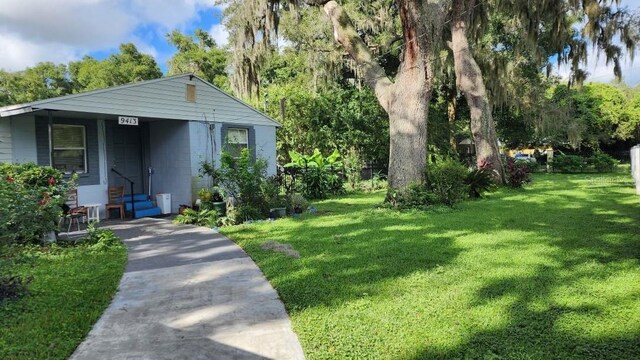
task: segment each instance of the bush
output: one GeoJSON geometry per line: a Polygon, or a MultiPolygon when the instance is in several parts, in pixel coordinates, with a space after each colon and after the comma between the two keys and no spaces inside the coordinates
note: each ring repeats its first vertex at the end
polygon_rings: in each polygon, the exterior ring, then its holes
{"type": "Polygon", "coordinates": [[[522,161],[516,160],[512,158],[507,158],[507,167],[508,183],[510,187],[517,188],[521,188],[525,183],[530,182],[530,175],[528,166],[527,161],[522,161]]]}
{"type": "Polygon", "coordinates": [[[435,196],[437,203],[445,204],[451,206],[463,200],[468,195],[468,189],[465,182],[468,172],[466,167],[457,161],[452,159],[445,159],[430,164],[427,171],[427,187],[435,196]]]}
{"type": "Polygon", "coordinates": [[[186,209],[174,219],[174,223],[181,224],[191,224],[199,226],[213,227],[217,226],[218,219],[219,215],[216,210],[210,209],[204,209],[198,210],[190,209],[186,209]]]}
{"type": "Polygon", "coordinates": [[[604,153],[595,153],[590,157],[585,160],[587,164],[594,167],[594,170],[600,173],[613,172],[615,169],[618,163],[615,159],[608,155],[604,153]]]}
{"type": "Polygon", "coordinates": [[[369,192],[387,189],[389,184],[384,176],[385,175],[375,174],[372,179],[368,180],[364,180],[360,182],[359,187],[364,191],[369,192]]]}
{"type": "Polygon", "coordinates": [[[50,167],[41,167],[29,162],[29,164],[0,164],[0,220],[0,242],[9,243],[34,243],[39,241],[43,234],[57,230],[58,220],[62,215],[62,205],[66,200],[68,189],[73,186],[75,176],[70,180],[66,181],[62,172],[50,167]]]}
{"type": "Polygon", "coordinates": [[[482,197],[483,193],[491,191],[495,186],[492,172],[490,168],[486,167],[484,168],[473,169],[468,172],[465,178],[465,183],[468,188],[468,193],[470,198],[478,198],[482,197]]]}
{"type": "Polygon", "coordinates": [[[233,212],[229,218],[234,218],[236,222],[251,219],[264,219],[268,217],[270,208],[268,201],[263,193],[263,188],[267,178],[266,174],[267,164],[266,160],[262,159],[252,159],[248,149],[243,149],[239,158],[234,158],[227,152],[222,153],[219,180],[221,186],[225,189],[227,194],[233,199],[233,207],[227,210],[233,212]]]}
{"type": "Polygon", "coordinates": [[[304,212],[308,208],[309,204],[307,200],[303,195],[297,193],[293,193],[288,196],[287,203],[287,212],[294,214],[299,214],[304,212]]]}
{"type": "Polygon", "coordinates": [[[290,173],[295,176],[295,190],[301,193],[306,197],[312,199],[322,199],[332,195],[344,194],[344,180],[340,172],[343,168],[343,164],[340,158],[340,153],[336,150],[330,155],[326,157],[321,154],[317,148],[312,155],[303,155],[294,151],[290,151],[291,162],[285,165],[285,168],[295,170],[290,173]]]}
{"type": "Polygon", "coordinates": [[[354,147],[351,147],[344,158],[344,169],[346,178],[349,186],[351,190],[355,190],[361,180],[361,173],[364,163],[361,158],[359,154],[354,147]]]}
{"type": "Polygon", "coordinates": [[[85,243],[89,244],[91,250],[96,251],[104,251],[113,247],[123,246],[123,244],[118,236],[110,229],[103,228],[99,228],[95,227],[95,224],[90,224],[87,228],[88,235],[83,239],[85,243]]]}
{"type": "Polygon", "coordinates": [[[570,173],[574,173],[581,172],[586,168],[586,163],[583,158],[577,155],[558,155],[553,157],[552,162],[553,172],[570,173]]]}
{"type": "Polygon", "coordinates": [[[436,195],[429,191],[424,184],[414,183],[403,190],[390,190],[387,194],[386,200],[391,207],[402,210],[405,209],[425,209],[429,206],[437,202],[437,198],[436,195]]]}

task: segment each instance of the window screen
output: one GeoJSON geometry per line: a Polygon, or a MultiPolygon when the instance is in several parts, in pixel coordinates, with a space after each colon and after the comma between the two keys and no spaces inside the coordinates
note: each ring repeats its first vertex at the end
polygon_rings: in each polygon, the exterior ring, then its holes
{"type": "Polygon", "coordinates": [[[53,167],[67,173],[75,172],[80,173],[87,173],[86,158],[86,131],[84,126],[72,125],[61,125],[57,124],[52,126],[53,154],[53,167]]]}
{"type": "Polygon", "coordinates": [[[232,128],[227,128],[227,151],[234,157],[240,157],[241,151],[244,149],[248,149],[249,140],[248,139],[248,129],[232,128]]]}

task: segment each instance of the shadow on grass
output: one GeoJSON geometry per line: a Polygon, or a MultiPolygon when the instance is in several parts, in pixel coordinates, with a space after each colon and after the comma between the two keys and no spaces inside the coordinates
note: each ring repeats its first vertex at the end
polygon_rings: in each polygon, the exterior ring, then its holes
{"type": "MultiPolygon", "coordinates": [[[[317,207],[327,215],[295,221],[288,220],[272,225],[231,229],[228,234],[245,247],[279,292],[289,312],[294,314],[309,308],[340,306],[347,302],[396,290],[392,282],[418,272],[451,271],[450,282],[459,281],[459,289],[469,289],[470,298],[464,300],[464,312],[494,305],[506,319],[500,326],[489,329],[472,323],[460,330],[452,330],[454,340],[430,346],[418,343],[398,345],[397,358],[640,358],[640,330],[637,325],[640,296],[640,290],[637,285],[640,254],[640,213],[637,199],[617,182],[602,187],[583,176],[542,176],[535,185],[522,191],[504,190],[484,200],[467,202],[448,213],[402,213],[372,208],[382,197],[360,195],[324,201],[317,207]],[[267,238],[291,243],[303,256],[299,261],[261,251],[258,246],[267,238]]],[[[455,328],[453,322],[436,325],[455,328]]],[[[415,329],[398,329],[407,334],[415,329]]],[[[389,337],[389,351],[394,340],[389,337]]]]}

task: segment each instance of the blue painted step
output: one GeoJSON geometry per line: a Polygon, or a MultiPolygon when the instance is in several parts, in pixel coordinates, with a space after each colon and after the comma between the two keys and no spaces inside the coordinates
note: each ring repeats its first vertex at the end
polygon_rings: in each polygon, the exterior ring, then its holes
{"type": "Polygon", "coordinates": [[[133,197],[129,194],[124,196],[124,200],[125,208],[126,212],[131,213],[132,209],[131,199],[133,198],[134,202],[135,212],[135,218],[149,217],[154,216],[161,215],[161,209],[154,204],[149,198],[146,194],[134,194],[133,197]]]}
{"type": "Polygon", "coordinates": [[[142,210],[136,210],[136,218],[149,217],[161,215],[161,209],[157,207],[153,207],[155,208],[151,208],[142,210]]]}
{"type": "MultiPolygon", "coordinates": [[[[149,200],[149,196],[145,194],[134,194],[133,198],[134,200],[134,202],[141,201],[145,201],[149,200]]],[[[131,201],[131,195],[127,194],[129,195],[124,195],[123,200],[125,203],[128,202],[130,203],[131,201]]]]}
{"type": "MultiPolygon", "coordinates": [[[[139,210],[151,208],[155,207],[154,203],[149,200],[145,200],[147,201],[138,201],[134,202],[135,208],[137,210],[139,210]]],[[[128,203],[125,203],[125,207],[126,211],[131,211],[132,204],[130,202],[126,202],[128,203]]]]}

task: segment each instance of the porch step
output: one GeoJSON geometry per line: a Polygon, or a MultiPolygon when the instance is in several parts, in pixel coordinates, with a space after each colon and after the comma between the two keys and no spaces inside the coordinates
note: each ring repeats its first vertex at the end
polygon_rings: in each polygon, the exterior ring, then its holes
{"type": "Polygon", "coordinates": [[[162,212],[160,208],[158,207],[150,200],[148,195],[144,194],[134,194],[133,197],[129,194],[124,196],[124,203],[126,212],[131,213],[132,209],[131,199],[133,198],[134,202],[135,212],[135,218],[140,218],[161,215],[162,212]]]}
{"type": "Polygon", "coordinates": [[[150,208],[141,210],[136,209],[136,218],[150,217],[155,216],[161,215],[161,209],[157,207],[152,207],[154,208],[150,208]]]}
{"type": "MultiPolygon", "coordinates": [[[[149,200],[145,200],[147,201],[136,201],[134,202],[135,208],[136,211],[155,207],[154,203],[149,200]]],[[[127,202],[126,201],[125,206],[126,211],[130,211],[132,210],[132,206],[131,202],[127,202]]]]}
{"type": "MultiPolygon", "coordinates": [[[[145,194],[134,194],[133,197],[134,202],[142,201],[146,201],[149,200],[149,196],[145,194]]],[[[123,201],[126,203],[130,203],[131,201],[131,195],[129,194],[125,195],[124,194],[123,201]]]]}

